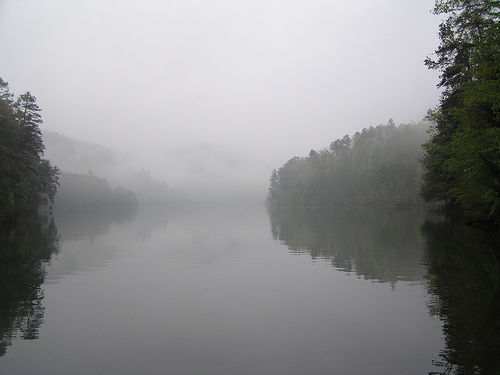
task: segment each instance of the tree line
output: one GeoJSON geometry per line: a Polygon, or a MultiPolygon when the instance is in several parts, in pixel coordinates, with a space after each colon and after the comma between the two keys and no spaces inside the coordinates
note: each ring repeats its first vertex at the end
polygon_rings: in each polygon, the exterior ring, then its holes
{"type": "Polygon", "coordinates": [[[417,191],[423,171],[420,161],[422,154],[421,144],[428,138],[427,123],[407,124],[396,126],[391,118],[387,125],[366,128],[352,136],[347,135],[331,143],[328,149],[317,151],[311,150],[308,157],[293,157],[278,170],[274,170],[271,175],[268,202],[273,205],[294,205],[298,204],[315,205],[365,204],[396,205],[400,206],[416,204],[422,202],[417,191]]]}
{"type": "Polygon", "coordinates": [[[272,204],[317,204],[354,203],[411,204],[422,200],[460,208],[470,221],[491,224],[498,227],[500,222],[500,2],[496,0],[437,0],[433,11],[435,15],[446,15],[439,28],[440,44],[433,57],[426,58],[425,65],[441,72],[439,85],[443,90],[439,106],[429,111],[426,118],[430,123],[428,140],[423,143],[423,156],[419,156],[413,140],[421,140],[420,135],[410,134],[418,129],[405,126],[395,127],[391,124],[365,129],[351,137],[347,136],[332,143],[329,149],[318,152],[312,150],[308,157],[294,157],[278,170],[274,170],[271,175],[268,202],[272,204]]]}

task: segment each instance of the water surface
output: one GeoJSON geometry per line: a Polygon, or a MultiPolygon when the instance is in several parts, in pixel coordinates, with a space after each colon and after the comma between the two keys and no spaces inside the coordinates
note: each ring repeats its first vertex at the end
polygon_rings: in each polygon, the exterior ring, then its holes
{"type": "MultiPolygon", "coordinates": [[[[19,325],[3,311],[4,354],[0,359],[0,374],[233,374],[425,374],[439,370],[440,353],[445,349],[442,320],[432,315],[428,306],[434,301],[428,292],[425,238],[421,230],[425,216],[420,212],[400,212],[363,209],[331,212],[275,212],[270,216],[264,206],[182,207],[141,207],[136,210],[94,210],[56,215],[57,249],[40,261],[45,275],[30,287],[37,297],[39,321],[33,339],[23,339],[23,328],[33,314],[23,311],[25,323],[19,325]],[[12,331],[8,340],[5,333],[9,324],[12,331]]],[[[12,307],[30,300],[11,293],[12,307]]]]}

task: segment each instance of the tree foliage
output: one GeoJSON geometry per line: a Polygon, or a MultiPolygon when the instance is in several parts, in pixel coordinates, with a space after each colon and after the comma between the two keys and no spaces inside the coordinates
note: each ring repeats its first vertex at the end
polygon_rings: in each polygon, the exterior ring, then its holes
{"type": "Polygon", "coordinates": [[[36,98],[28,92],[21,95],[15,100],[9,91],[8,84],[0,78],[0,216],[11,220],[21,215],[36,213],[41,206],[52,204],[56,193],[58,178],[58,169],[42,158],[44,147],[41,132],[39,127],[42,122],[40,114],[40,109],[36,103],[36,98]]]}
{"type": "Polygon", "coordinates": [[[278,170],[274,170],[271,175],[268,202],[273,205],[298,205],[372,204],[395,205],[409,205],[419,203],[420,199],[418,192],[422,172],[419,159],[422,155],[421,145],[429,137],[426,131],[428,124],[422,123],[396,126],[391,119],[388,124],[361,130],[351,137],[347,135],[331,143],[329,148],[319,151],[311,150],[309,157],[293,157],[278,170]]]}
{"type": "Polygon", "coordinates": [[[448,17],[440,24],[439,33],[441,42],[434,59],[429,58],[425,61],[429,68],[439,70],[441,74],[440,86],[444,89],[440,104],[436,111],[430,111],[429,118],[435,122],[430,140],[424,146],[426,153],[423,162],[425,167],[424,182],[421,192],[423,198],[428,201],[436,200],[460,206],[471,220],[500,223],[500,26],[500,2],[496,0],[438,0],[434,9],[434,14],[444,14],[448,17]]]}

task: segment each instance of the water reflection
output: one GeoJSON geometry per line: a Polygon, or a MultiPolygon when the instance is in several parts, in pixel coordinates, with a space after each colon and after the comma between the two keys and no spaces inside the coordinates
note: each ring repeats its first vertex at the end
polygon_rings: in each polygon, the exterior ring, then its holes
{"type": "Polygon", "coordinates": [[[83,209],[64,212],[56,212],[55,218],[63,250],[52,263],[46,279],[46,283],[57,283],[63,277],[104,267],[114,260],[127,244],[148,241],[152,232],[166,227],[168,219],[168,207],[157,206],[159,207],[128,207],[94,208],[83,209]]]}
{"type": "Polygon", "coordinates": [[[498,235],[465,226],[457,220],[444,220],[439,222],[426,221],[422,228],[422,232],[425,237],[425,250],[428,269],[429,290],[431,297],[429,304],[430,313],[443,319],[446,348],[441,354],[442,360],[440,364],[442,368],[441,374],[500,374],[500,261],[499,257],[500,239],[498,235]]]}
{"type": "Polygon", "coordinates": [[[84,238],[92,240],[97,236],[107,234],[113,224],[121,225],[133,222],[137,214],[137,207],[108,207],[106,208],[85,208],[66,211],[56,212],[56,219],[58,228],[65,240],[75,240],[84,238]]]}
{"type": "Polygon", "coordinates": [[[58,234],[52,218],[43,216],[35,216],[27,219],[14,227],[0,227],[0,356],[5,355],[7,348],[15,337],[30,340],[38,338],[38,332],[44,317],[44,308],[42,304],[43,294],[41,287],[45,277],[45,267],[50,258],[58,249],[58,234]]]}
{"type": "Polygon", "coordinates": [[[42,285],[59,282],[62,277],[80,272],[84,272],[107,265],[120,249],[120,243],[115,240],[109,242],[106,235],[115,228],[123,242],[147,241],[153,231],[166,227],[167,220],[166,207],[150,207],[142,211],[138,221],[138,209],[134,207],[103,208],[83,209],[56,213],[55,217],[43,216],[34,216],[26,219],[14,227],[0,227],[0,356],[5,355],[13,340],[17,338],[33,340],[38,338],[39,329],[44,319],[44,307],[42,303],[44,292],[42,285]],[[60,245],[64,251],[59,253],[60,245]]]}
{"type": "MultiPolygon", "coordinates": [[[[440,320],[430,318],[427,311],[424,284],[400,283],[396,289],[334,271],[328,261],[312,264],[306,249],[303,256],[292,255],[269,235],[268,217],[264,207],[204,207],[139,208],[134,220],[111,220],[93,228],[106,228],[106,233],[88,230],[90,225],[61,215],[55,216],[56,224],[61,223],[59,253],[51,258],[44,287],[46,312],[39,340],[17,342],[0,362],[0,373],[48,374],[83,373],[128,374],[146,373],[151,374],[308,374],[423,374],[434,368],[430,362],[442,348],[440,320]]],[[[412,267],[384,267],[390,271],[362,271],[371,276],[393,274],[391,279],[397,280],[412,267]]],[[[360,246],[375,243],[362,236],[375,233],[361,224],[360,233],[350,232],[360,246]]],[[[370,263],[356,258],[351,262],[357,273],[358,264],[370,263]]],[[[419,241],[418,231],[408,236],[408,242],[419,241]]],[[[402,244],[387,238],[388,247],[402,244]]],[[[403,257],[390,262],[410,262],[403,257]]],[[[363,221],[366,215],[352,216],[363,221]]],[[[96,214],[87,220],[100,220],[96,214]]],[[[373,249],[375,259],[381,250],[373,249]]],[[[347,223],[340,231],[348,231],[347,223]]],[[[400,224],[389,221],[388,226],[400,224]]],[[[411,259],[421,259],[413,254],[411,259]]]]}
{"type": "Polygon", "coordinates": [[[419,228],[423,220],[422,212],[415,210],[407,210],[397,211],[387,208],[361,207],[340,207],[333,209],[302,207],[282,207],[270,210],[271,225],[273,236],[287,245],[291,252],[302,253],[309,253],[313,259],[326,259],[337,269],[347,272],[353,272],[367,279],[390,283],[394,286],[398,280],[411,281],[421,281],[426,270],[422,263],[422,243],[419,228]]]}

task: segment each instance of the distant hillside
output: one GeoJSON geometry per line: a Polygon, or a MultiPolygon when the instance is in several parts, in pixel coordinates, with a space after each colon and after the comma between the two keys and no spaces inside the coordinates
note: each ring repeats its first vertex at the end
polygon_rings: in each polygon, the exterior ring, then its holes
{"type": "Polygon", "coordinates": [[[93,175],[75,174],[62,172],[59,177],[60,186],[57,193],[54,205],[54,210],[63,210],[78,207],[107,207],[136,206],[138,202],[135,193],[121,187],[112,189],[106,179],[97,177],[93,175]]]}
{"type": "Polygon", "coordinates": [[[120,165],[125,166],[127,162],[127,156],[100,145],[81,140],[74,139],[63,135],[56,132],[43,130],[43,142],[46,147],[44,156],[61,169],[66,172],[82,174],[86,174],[91,171],[99,176],[108,177],[115,174],[117,170],[121,169],[120,165]]]}
{"type": "Polygon", "coordinates": [[[43,130],[43,140],[45,147],[44,157],[61,170],[69,174],[90,175],[105,179],[112,188],[122,188],[135,192],[139,204],[150,204],[165,203],[169,198],[169,192],[166,182],[155,179],[151,176],[150,172],[144,169],[137,170],[134,166],[133,157],[90,142],[74,139],[52,131],[43,130]]]}

